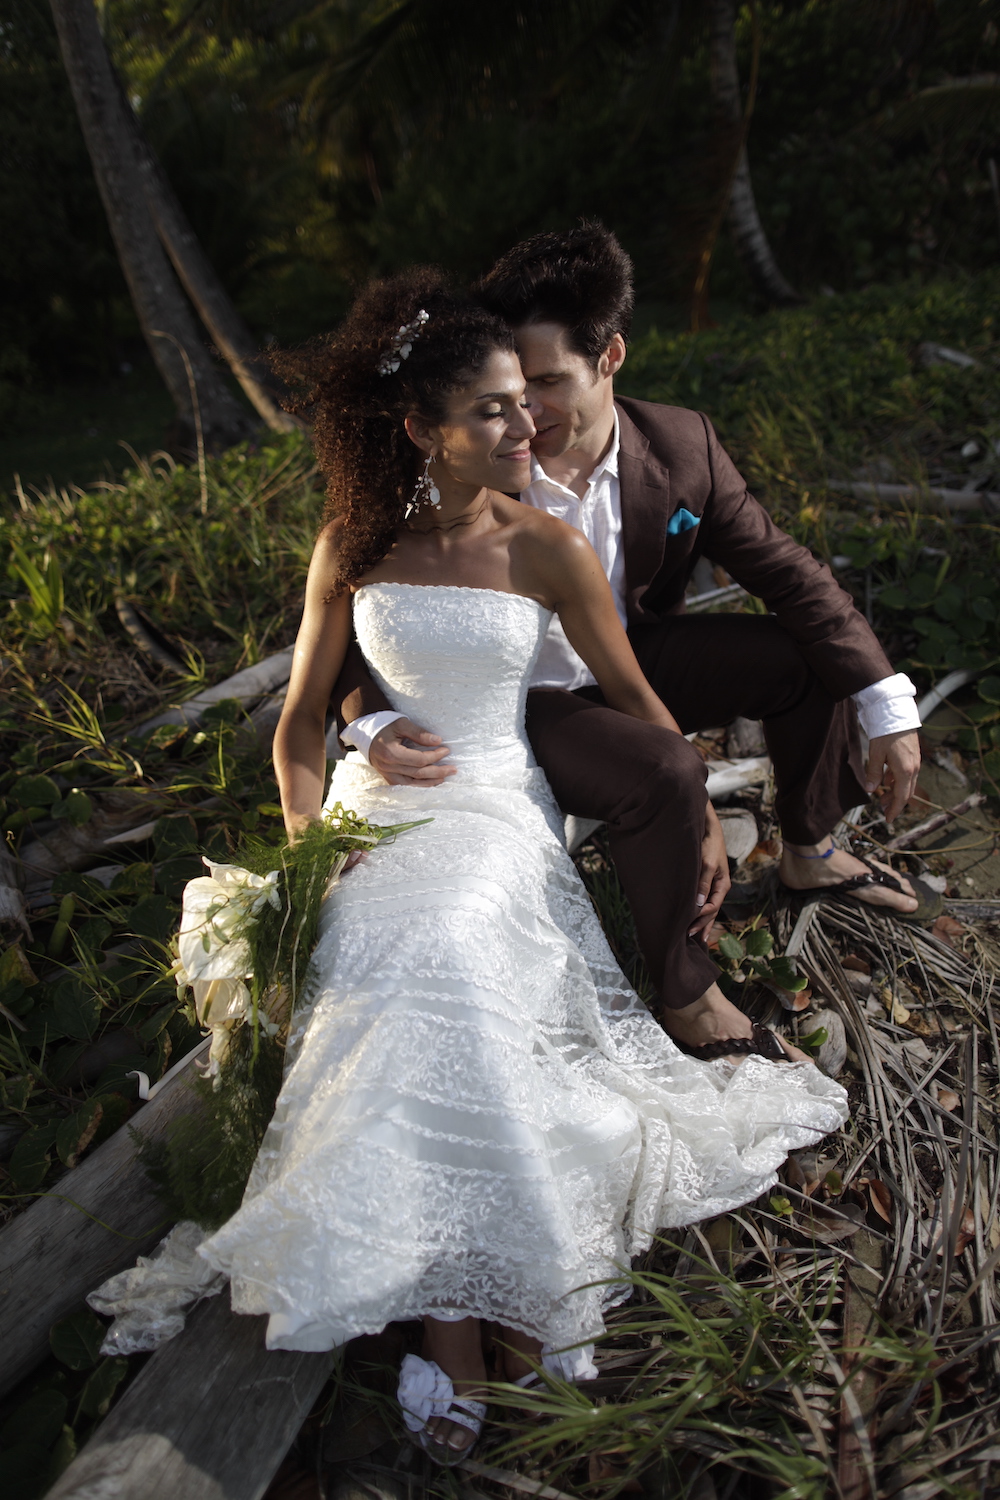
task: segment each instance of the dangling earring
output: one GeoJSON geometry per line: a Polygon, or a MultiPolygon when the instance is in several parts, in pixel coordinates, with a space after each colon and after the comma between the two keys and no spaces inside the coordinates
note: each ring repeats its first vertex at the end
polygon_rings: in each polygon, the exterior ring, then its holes
{"type": "Polygon", "coordinates": [[[428,454],[424,467],[423,472],[417,482],[413,495],[406,507],[404,519],[408,521],[414,513],[425,504],[429,504],[432,508],[441,509],[442,501],[440,493],[429,473],[429,468],[434,455],[428,454]]]}

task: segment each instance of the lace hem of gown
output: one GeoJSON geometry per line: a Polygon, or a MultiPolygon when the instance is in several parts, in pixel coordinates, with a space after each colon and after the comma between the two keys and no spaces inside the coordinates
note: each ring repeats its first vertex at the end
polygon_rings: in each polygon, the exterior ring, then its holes
{"type": "Polygon", "coordinates": [[[337,763],[329,796],[380,823],[428,815],[434,821],[369,854],[336,884],[325,905],[311,970],[309,1003],[295,1020],[282,1092],[239,1211],[200,1250],[210,1264],[231,1277],[234,1309],[270,1315],[269,1346],[325,1349],[394,1320],[465,1308],[564,1348],[599,1335],[606,1306],[628,1294],[622,1274],[655,1234],[736,1208],[769,1189],[787,1152],[840,1127],[847,1115],[845,1091],[811,1064],[777,1064],[750,1057],[734,1070],[685,1057],[651,1018],[620,972],[561,837],[561,818],[523,734],[523,697],[549,616],[530,599],[483,590],[375,585],[355,595],[355,619],[360,646],[393,705],[438,732],[452,748],[459,773],[440,788],[389,788],[358,757],[337,763]]]}

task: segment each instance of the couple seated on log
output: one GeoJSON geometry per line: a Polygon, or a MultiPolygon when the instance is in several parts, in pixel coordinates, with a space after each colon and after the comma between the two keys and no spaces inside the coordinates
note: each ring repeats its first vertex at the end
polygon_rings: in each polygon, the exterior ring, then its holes
{"type": "Polygon", "coordinates": [[[791,889],[837,889],[905,913],[917,905],[905,882],[832,846],[831,831],[844,810],[883,785],[890,818],[910,796],[919,760],[912,684],[894,673],[867,624],[825,567],[776,527],[752,497],[702,414],[614,396],[632,312],[631,266],[617,239],[597,224],[537,237],[509,252],[467,299],[422,269],[369,285],[336,335],[284,357],[284,373],[302,380],[330,503],[311,563],[290,685],[273,752],[291,839],[339,802],[381,825],[430,820],[368,854],[331,885],[321,913],[305,1002],[290,1022],[283,1087],[240,1208],[200,1251],[230,1278],[235,1311],[268,1314],[268,1347],[321,1351],[396,1320],[423,1320],[423,1357],[405,1356],[398,1392],[406,1423],[437,1462],[460,1462],[480,1431],[489,1380],[587,1379],[605,1310],[629,1294],[621,1271],[658,1233],[735,1209],[770,1187],[786,1154],[843,1125],[845,1091],[798,1051],[731,1005],[718,989],[706,937],[729,883],[724,840],[705,790],[706,767],[683,733],[743,716],[764,721],[785,844],[779,876],[791,889]],[[618,969],[564,843],[565,814],[604,820],[658,998],[655,1020],[618,969]],[[684,587],[704,554],[765,602],[769,615],[684,617],[684,587]],[[355,750],[336,765],[326,799],[324,727],[332,695],[355,750]],[[871,741],[862,763],[857,718],[871,741]]]}

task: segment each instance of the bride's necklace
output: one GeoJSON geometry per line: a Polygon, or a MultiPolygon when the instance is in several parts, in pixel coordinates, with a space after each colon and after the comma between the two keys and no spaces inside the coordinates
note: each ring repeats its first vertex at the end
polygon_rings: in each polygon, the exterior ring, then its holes
{"type": "Polygon", "coordinates": [[[429,525],[416,527],[409,523],[405,523],[407,529],[418,534],[425,534],[432,530],[448,531],[463,526],[469,526],[475,523],[485,511],[489,503],[491,492],[487,491],[482,505],[472,516],[461,516],[450,522],[433,523],[429,525]]]}

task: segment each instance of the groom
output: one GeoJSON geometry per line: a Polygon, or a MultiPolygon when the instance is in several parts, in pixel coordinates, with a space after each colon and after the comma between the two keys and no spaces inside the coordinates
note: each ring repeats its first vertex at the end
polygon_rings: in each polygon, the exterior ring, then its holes
{"type": "MultiPolygon", "coordinates": [[[[604,566],[642,670],[685,733],[737,718],[762,719],[775,774],[783,847],[779,876],[794,889],[847,883],[862,900],[908,912],[917,906],[909,887],[833,847],[830,832],[843,813],[883,784],[887,818],[898,816],[913,790],[920,761],[913,685],[888,662],[871,629],[824,565],[777,528],[753,497],[701,413],[614,396],[613,379],[624,360],[633,304],[631,261],[613,234],[593,222],[567,232],[540,234],[509,251],[481,282],[477,295],[515,328],[536,433],[531,485],[520,500],[556,515],[587,534],[604,566]],[[684,615],[685,587],[700,556],[709,557],[766,604],[769,615],[684,615]],[[858,718],[870,738],[867,767],[861,759],[858,718]]],[[[705,765],[688,741],[610,710],[555,619],[542,649],[528,697],[527,726],[533,749],[564,812],[607,822],[611,850],[635,919],[639,942],[661,1001],[657,1019],[683,1045],[724,1055],[733,1041],[750,1051],[751,1022],[721,994],[704,943],[730,881],[721,829],[705,793],[705,765]]],[[[342,734],[392,784],[431,784],[452,773],[439,740],[391,711],[354,651],[333,694],[347,727],[342,734]]]]}

